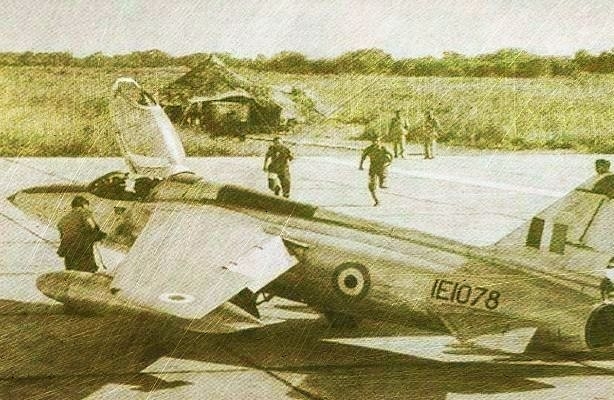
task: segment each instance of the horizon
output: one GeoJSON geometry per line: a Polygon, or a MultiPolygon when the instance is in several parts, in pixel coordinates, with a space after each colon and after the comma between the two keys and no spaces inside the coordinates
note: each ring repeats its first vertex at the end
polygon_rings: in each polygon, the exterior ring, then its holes
{"type": "Polygon", "coordinates": [[[534,55],[568,57],[583,49],[595,55],[614,48],[614,2],[607,0],[510,1],[498,0],[416,0],[409,2],[398,0],[312,0],[262,0],[258,2],[244,2],[237,0],[182,0],[169,4],[162,0],[142,0],[97,2],[93,0],[74,2],[38,2],[34,0],[6,0],[0,15],[5,24],[0,29],[0,52],[68,52],[78,58],[97,53],[119,55],[156,49],[175,57],[199,53],[228,53],[238,58],[254,58],[261,54],[268,58],[283,51],[299,52],[310,59],[332,58],[351,51],[374,48],[380,49],[397,59],[442,56],[444,52],[455,52],[471,57],[511,48],[522,49],[534,55]]]}
{"type": "MultiPolygon", "coordinates": [[[[249,57],[241,57],[226,51],[206,52],[198,52],[174,55],[166,52],[160,49],[150,48],[152,49],[138,49],[125,53],[119,53],[111,54],[98,51],[93,53],[77,55],[68,51],[57,50],[51,51],[34,51],[30,50],[16,51],[4,51],[0,48],[0,54],[14,53],[21,54],[28,52],[38,54],[67,52],[74,58],[83,59],[96,54],[102,54],[109,57],[123,56],[138,52],[144,53],[155,51],[161,51],[172,58],[177,58],[186,57],[198,54],[221,55],[227,55],[238,60],[244,59],[249,60],[253,60],[260,55],[249,57]]],[[[513,50],[527,53],[534,56],[546,58],[552,57],[557,58],[568,58],[573,59],[575,55],[580,51],[586,51],[592,56],[598,56],[603,53],[614,52],[614,48],[604,50],[597,52],[591,52],[585,49],[577,49],[571,54],[562,54],[558,55],[532,53],[525,49],[519,48],[502,48],[496,49],[489,52],[471,55],[465,54],[452,50],[447,50],[438,55],[430,54],[412,57],[407,57],[397,58],[391,55],[394,60],[428,58],[443,59],[446,53],[452,53],[469,58],[492,55],[505,50],[513,50]]],[[[316,57],[310,57],[305,55],[306,59],[311,61],[323,59],[332,60],[345,54],[358,51],[373,50],[385,50],[376,48],[358,48],[330,56],[318,58],[316,57]]],[[[285,49],[269,56],[264,56],[268,59],[285,52],[300,53],[299,51],[285,49]]]]}

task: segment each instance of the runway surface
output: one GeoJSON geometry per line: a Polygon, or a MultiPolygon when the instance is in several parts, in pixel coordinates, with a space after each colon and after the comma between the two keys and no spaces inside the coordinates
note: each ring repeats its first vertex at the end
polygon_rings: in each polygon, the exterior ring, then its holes
{"type": "MultiPolygon", "coordinates": [[[[438,351],[447,338],[413,329],[364,321],[357,329],[330,328],[322,317],[300,304],[277,300],[263,305],[262,313],[286,321],[260,329],[228,335],[185,334],[158,341],[147,322],[113,317],[76,317],[62,314],[61,307],[38,292],[34,284],[37,274],[63,268],[54,248],[58,238],[55,228],[38,223],[15,208],[6,198],[19,189],[34,185],[89,180],[112,170],[125,169],[121,159],[52,158],[0,159],[0,248],[0,399],[343,399],[614,399],[614,364],[605,360],[589,365],[561,360],[529,360],[477,362],[465,358],[442,363],[446,356],[438,351]],[[349,346],[321,339],[367,337],[383,342],[390,337],[404,337],[412,343],[411,356],[349,346]]],[[[299,157],[292,165],[292,198],[344,213],[417,229],[477,245],[492,244],[591,175],[596,155],[496,154],[446,156],[427,161],[416,157],[394,161],[388,189],[381,190],[382,206],[373,207],[366,186],[366,171],[358,171],[358,154],[332,157],[299,157]]],[[[188,160],[194,170],[211,180],[266,190],[266,179],[260,158],[204,158],[188,160]]]]}

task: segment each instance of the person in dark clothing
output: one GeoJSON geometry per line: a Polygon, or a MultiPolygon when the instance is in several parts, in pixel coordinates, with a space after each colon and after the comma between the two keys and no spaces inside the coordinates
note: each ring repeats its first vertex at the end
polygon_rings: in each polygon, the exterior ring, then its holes
{"type": "Polygon", "coordinates": [[[360,162],[359,169],[363,171],[363,164],[366,158],[369,157],[369,180],[368,187],[374,202],[374,206],[379,206],[379,201],[376,194],[376,189],[379,183],[379,188],[386,188],[385,182],[387,177],[387,170],[393,158],[392,154],[382,145],[379,138],[375,138],[370,146],[364,149],[360,162]]]}
{"type": "Polygon", "coordinates": [[[268,180],[268,187],[277,195],[282,192],[284,197],[288,199],[290,192],[291,180],[289,164],[293,159],[293,156],[291,152],[287,147],[283,145],[280,138],[276,137],[273,141],[273,144],[269,147],[265,157],[263,169],[269,173],[268,180]]]}
{"type": "Polygon", "coordinates": [[[88,272],[96,272],[98,269],[94,256],[94,243],[105,238],[106,234],[102,232],[94,220],[89,206],[89,202],[85,197],[78,195],[71,202],[72,210],[59,221],[58,225],[61,241],[57,254],[64,259],[66,270],[74,270],[88,272]]]}
{"type": "Polygon", "coordinates": [[[610,161],[603,159],[599,159],[595,161],[595,170],[599,178],[593,186],[592,192],[598,194],[606,195],[610,198],[614,198],[614,176],[610,171],[610,161]]]}

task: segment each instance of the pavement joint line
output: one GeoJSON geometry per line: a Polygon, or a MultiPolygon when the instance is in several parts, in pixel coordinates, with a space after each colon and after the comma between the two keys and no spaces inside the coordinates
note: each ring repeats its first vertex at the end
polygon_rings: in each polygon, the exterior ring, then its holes
{"type": "Polygon", "coordinates": [[[38,239],[36,240],[14,240],[4,241],[0,241],[0,244],[16,244],[14,245],[21,244],[36,244],[40,243],[40,240],[38,239]]]}
{"type": "MultiPolygon", "coordinates": [[[[109,372],[93,373],[81,373],[61,374],[55,375],[49,374],[45,374],[26,376],[14,377],[16,378],[8,377],[0,377],[0,382],[5,381],[13,382],[17,380],[44,379],[61,379],[77,377],[102,377],[100,378],[109,377],[131,376],[140,375],[162,375],[160,374],[168,375],[192,373],[202,373],[204,374],[211,373],[245,372],[251,370],[248,368],[228,368],[230,369],[208,370],[186,370],[167,372],[160,372],[154,371],[146,372],[138,371],[113,373],[109,372]]],[[[164,380],[162,378],[155,377],[160,380],[164,380]]]]}
{"type": "Polygon", "coordinates": [[[35,166],[31,165],[19,161],[18,162],[19,158],[7,158],[5,157],[1,159],[10,163],[16,164],[23,167],[28,168],[33,170],[55,178],[57,178],[71,182],[75,182],[75,180],[43,169],[39,168],[35,166]]]}
{"type": "Polygon", "coordinates": [[[21,224],[15,219],[9,216],[5,213],[4,212],[0,212],[0,216],[4,217],[5,218],[15,224],[20,228],[25,230],[39,239],[38,241],[34,241],[32,242],[28,241],[22,243],[38,243],[41,241],[48,245],[55,247],[56,242],[55,242],[40,235],[36,232],[28,227],[21,224]]]}
{"type": "MultiPolygon", "coordinates": [[[[441,201],[441,200],[408,196],[392,191],[383,190],[381,193],[406,199],[409,199],[425,203],[458,206],[456,202],[441,201]]],[[[372,205],[354,204],[356,205],[326,205],[318,204],[320,207],[329,208],[337,207],[335,208],[350,207],[358,208],[373,209],[372,205]]],[[[356,186],[345,183],[333,182],[338,186],[347,188],[356,189],[356,186]]],[[[515,216],[504,213],[491,213],[493,214],[524,221],[524,219],[520,219],[515,216]]],[[[397,207],[385,207],[388,209],[392,209],[396,208],[401,209],[405,207],[399,206],[397,207]]],[[[464,207],[468,210],[475,210],[475,207],[464,207]]],[[[328,180],[324,181],[332,183],[333,181],[328,180]]],[[[300,190],[306,190],[303,186],[300,190]]]]}
{"type": "Polygon", "coordinates": [[[278,381],[300,394],[304,396],[308,399],[315,400],[323,400],[324,398],[316,395],[306,390],[294,385],[289,381],[278,375],[274,373],[272,369],[261,366],[257,364],[252,360],[248,357],[240,353],[235,352],[233,349],[229,349],[225,347],[227,352],[233,355],[241,360],[247,364],[252,366],[252,368],[263,372],[267,375],[278,381]]]}
{"type": "MultiPolygon", "coordinates": [[[[414,170],[410,170],[391,167],[390,171],[395,174],[403,175],[423,179],[432,179],[480,187],[486,187],[505,191],[559,198],[565,195],[567,192],[543,189],[527,186],[522,186],[495,182],[483,180],[478,180],[466,177],[447,175],[439,173],[426,172],[414,170]]],[[[347,166],[353,166],[353,164],[347,161],[334,159],[328,159],[328,163],[347,166]]]]}
{"type": "MultiPolygon", "coordinates": [[[[4,272],[0,271],[0,276],[37,276],[42,274],[46,272],[4,272]]],[[[50,271],[55,271],[58,269],[54,269],[50,271]]]]}

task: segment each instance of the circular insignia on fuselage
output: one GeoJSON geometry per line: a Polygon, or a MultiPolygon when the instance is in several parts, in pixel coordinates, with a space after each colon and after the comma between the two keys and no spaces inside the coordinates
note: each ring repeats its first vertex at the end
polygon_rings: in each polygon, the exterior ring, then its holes
{"type": "Polygon", "coordinates": [[[195,300],[194,296],[188,294],[182,293],[163,293],[158,297],[161,301],[169,303],[191,303],[195,300]]]}
{"type": "Polygon", "coordinates": [[[337,293],[348,299],[362,299],[369,291],[371,282],[368,270],[364,265],[352,262],[348,262],[340,265],[334,270],[332,282],[334,288],[337,293]]]}

